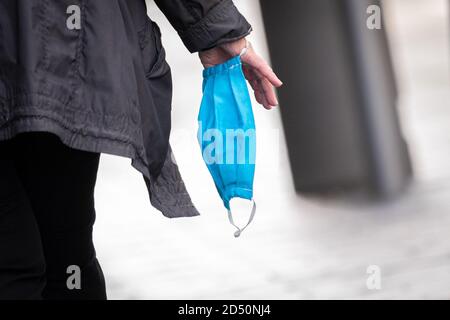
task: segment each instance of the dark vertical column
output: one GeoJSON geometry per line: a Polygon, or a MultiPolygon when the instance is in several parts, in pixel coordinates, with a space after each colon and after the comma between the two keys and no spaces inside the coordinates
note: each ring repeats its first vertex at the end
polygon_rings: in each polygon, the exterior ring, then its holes
{"type": "Polygon", "coordinates": [[[397,92],[384,27],[380,30],[368,30],[366,23],[368,6],[372,4],[380,5],[379,1],[359,0],[261,0],[261,4],[272,63],[285,84],[278,92],[282,117],[296,189],[302,192],[326,192],[336,189],[365,189],[384,196],[394,195],[402,190],[412,173],[406,145],[401,134],[396,108],[397,92]]]}
{"type": "Polygon", "coordinates": [[[384,23],[381,30],[369,30],[366,25],[367,15],[366,11],[368,6],[372,4],[380,6],[380,1],[366,0],[344,0],[343,5],[348,23],[348,33],[350,37],[350,46],[353,57],[354,69],[353,73],[357,81],[358,101],[359,111],[363,128],[363,133],[368,145],[367,151],[370,169],[371,184],[375,191],[383,195],[395,194],[403,189],[411,174],[411,166],[407,147],[401,132],[397,110],[397,91],[384,23]]]}

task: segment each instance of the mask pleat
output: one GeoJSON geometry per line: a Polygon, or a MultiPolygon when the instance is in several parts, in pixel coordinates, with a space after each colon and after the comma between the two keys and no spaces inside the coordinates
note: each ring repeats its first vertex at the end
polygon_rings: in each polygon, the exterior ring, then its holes
{"type": "Polygon", "coordinates": [[[234,57],[226,62],[204,70],[203,97],[198,119],[201,123],[201,146],[204,159],[213,178],[217,189],[225,205],[229,210],[229,200],[233,197],[238,197],[249,199],[253,198],[253,189],[254,163],[249,162],[251,158],[250,152],[254,152],[255,137],[254,132],[255,127],[250,97],[239,57],[234,57]],[[211,163],[206,157],[210,156],[216,151],[222,154],[214,154],[216,160],[221,161],[220,163],[211,163]],[[216,134],[209,134],[207,141],[202,141],[205,137],[204,133],[212,130],[216,134]]]}

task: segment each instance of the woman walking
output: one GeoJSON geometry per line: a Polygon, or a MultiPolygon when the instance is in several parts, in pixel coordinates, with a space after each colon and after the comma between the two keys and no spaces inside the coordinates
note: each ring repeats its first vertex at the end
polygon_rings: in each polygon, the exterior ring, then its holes
{"type": "MultiPolygon", "coordinates": [[[[92,232],[95,219],[94,191],[100,154],[105,153],[131,158],[133,167],[142,173],[147,185],[152,205],[168,217],[185,217],[198,215],[185,188],[177,167],[172,161],[169,142],[172,88],[170,68],[166,61],[159,28],[147,15],[145,0],[71,0],[1,0],[0,5],[0,299],[106,299],[105,281],[92,243],[92,232]],[[70,273],[79,271],[81,279],[72,283],[68,279],[70,273]]],[[[257,101],[268,109],[278,104],[272,87],[282,84],[265,61],[256,54],[245,38],[251,31],[251,26],[238,11],[231,0],[155,0],[191,53],[197,52],[204,67],[214,66],[244,52],[242,59],[245,76],[254,90],[257,101]]]]}

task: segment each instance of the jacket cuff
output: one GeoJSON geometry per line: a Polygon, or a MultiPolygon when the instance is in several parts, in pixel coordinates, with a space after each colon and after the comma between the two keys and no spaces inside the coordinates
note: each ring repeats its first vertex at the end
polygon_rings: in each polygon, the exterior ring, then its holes
{"type": "Polygon", "coordinates": [[[187,29],[179,33],[182,40],[187,49],[192,53],[194,52],[203,51],[224,43],[233,41],[247,36],[252,30],[251,26],[243,16],[239,12],[231,0],[224,0],[209,11],[207,15],[187,29]]]}

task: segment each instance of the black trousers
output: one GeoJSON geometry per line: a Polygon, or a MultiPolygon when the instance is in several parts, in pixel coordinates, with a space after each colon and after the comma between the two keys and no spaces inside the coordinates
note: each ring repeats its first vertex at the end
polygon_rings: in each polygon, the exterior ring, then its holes
{"type": "Polygon", "coordinates": [[[102,271],[97,260],[92,238],[93,225],[95,220],[94,191],[100,154],[74,150],[64,145],[57,136],[47,133],[23,133],[10,140],[0,142],[0,299],[106,299],[105,283],[102,271]]]}

